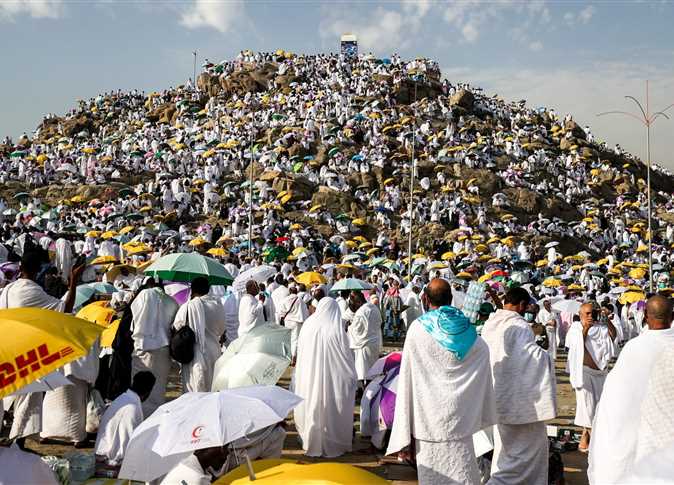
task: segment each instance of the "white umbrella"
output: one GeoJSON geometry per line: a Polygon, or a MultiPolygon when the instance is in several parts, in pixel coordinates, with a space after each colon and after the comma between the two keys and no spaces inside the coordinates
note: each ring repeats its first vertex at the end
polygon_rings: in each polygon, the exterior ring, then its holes
{"type": "Polygon", "coordinates": [[[55,170],[58,172],[66,172],[77,173],[77,168],[73,165],[69,163],[64,163],[55,170]]]}
{"type": "Polygon", "coordinates": [[[628,289],[624,287],[613,287],[609,292],[609,293],[614,294],[620,294],[625,292],[629,290],[628,289]]]}
{"type": "Polygon", "coordinates": [[[217,392],[205,393],[189,392],[161,406],[134,431],[129,442],[118,478],[142,481],[151,481],[167,473],[170,469],[195,450],[225,445],[285,419],[290,411],[301,402],[301,398],[290,392],[275,386],[251,386],[217,392]]]}
{"type": "Polygon", "coordinates": [[[245,290],[246,283],[250,280],[254,280],[259,283],[265,283],[268,279],[276,274],[276,268],[268,265],[261,265],[249,269],[239,274],[235,279],[232,286],[235,292],[241,292],[245,290]]]}
{"type": "Polygon", "coordinates": [[[264,325],[254,328],[249,332],[231,343],[220,358],[216,362],[214,368],[214,376],[211,390],[215,391],[259,384],[264,385],[275,385],[288,367],[291,361],[290,336],[290,329],[275,325],[264,325]]]}
{"type": "Polygon", "coordinates": [[[570,313],[574,314],[579,312],[582,303],[576,300],[562,300],[556,302],[552,304],[552,309],[564,313],[570,313]]]}
{"type": "Polygon", "coordinates": [[[545,246],[545,248],[550,248],[555,247],[559,245],[559,242],[555,241],[554,241],[547,243],[545,246]]]}

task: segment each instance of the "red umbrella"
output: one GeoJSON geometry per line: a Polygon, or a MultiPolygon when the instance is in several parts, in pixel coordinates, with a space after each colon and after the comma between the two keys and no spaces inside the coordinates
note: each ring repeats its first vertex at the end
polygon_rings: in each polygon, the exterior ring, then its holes
{"type": "Polygon", "coordinates": [[[281,237],[277,237],[275,240],[275,242],[280,243],[284,242],[289,241],[289,238],[285,236],[281,237]]]}

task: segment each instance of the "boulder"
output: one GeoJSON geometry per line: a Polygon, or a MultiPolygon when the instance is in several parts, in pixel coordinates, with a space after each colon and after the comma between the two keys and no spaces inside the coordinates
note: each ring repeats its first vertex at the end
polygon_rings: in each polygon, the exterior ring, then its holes
{"type": "Polygon", "coordinates": [[[306,178],[302,176],[293,174],[285,174],[278,177],[273,181],[272,186],[277,192],[286,191],[290,191],[292,194],[292,201],[309,200],[316,189],[316,185],[311,182],[306,178]]]}
{"type": "Polygon", "coordinates": [[[311,198],[311,206],[321,204],[327,210],[335,215],[342,213],[356,212],[360,209],[352,196],[349,192],[339,192],[331,189],[326,186],[319,186],[318,189],[311,198]]]}
{"type": "Polygon", "coordinates": [[[565,132],[571,132],[574,138],[578,138],[584,140],[586,139],[586,133],[574,120],[570,120],[565,123],[564,128],[565,132]]]}
{"type": "Polygon", "coordinates": [[[203,71],[197,78],[197,88],[201,91],[207,93],[211,97],[217,96],[220,92],[222,88],[218,76],[213,76],[203,71]]]}
{"type": "Polygon", "coordinates": [[[465,89],[461,89],[450,97],[450,106],[458,106],[468,110],[471,110],[474,104],[475,99],[473,93],[465,89]]]}
{"type": "Polygon", "coordinates": [[[416,81],[409,79],[403,79],[393,93],[398,103],[409,105],[424,98],[434,99],[435,98],[442,94],[442,85],[436,81],[429,81],[425,82],[421,81],[416,81]]]}
{"type": "Polygon", "coordinates": [[[504,189],[503,192],[506,196],[510,207],[515,211],[520,211],[529,214],[538,213],[542,206],[542,201],[540,196],[534,192],[528,189],[519,187],[515,188],[510,187],[504,189]]]}
{"type": "Polygon", "coordinates": [[[482,196],[490,196],[499,191],[501,187],[501,179],[491,171],[486,169],[472,169],[460,164],[454,164],[454,176],[459,179],[467,181],[474,178],[482,196]]]}
{"type": "Polygon", "coordinates": [[[91,133],[94,131],[95,127],[94,122],[91,116],[87,114],[81,113],[63,121],[63,134],[67,137],[72,137],[84,131],[91,133]]]}

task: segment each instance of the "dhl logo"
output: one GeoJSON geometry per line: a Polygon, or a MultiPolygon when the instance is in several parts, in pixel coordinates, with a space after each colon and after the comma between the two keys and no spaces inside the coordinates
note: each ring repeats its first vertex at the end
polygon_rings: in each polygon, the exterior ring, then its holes
{"type": "Polygon", "coordinates": [[[12,384],[16,381],[17,377],[24,378],[31,372],[37,372],[42,366],[48,366],[73,353],[74,349],[68,345],[59,351],[50,354],[46,343],[30,350],[25,354],[19,355],[14,358],[15,362],[4,362],[0,363],[0,390],[12,384]]]}

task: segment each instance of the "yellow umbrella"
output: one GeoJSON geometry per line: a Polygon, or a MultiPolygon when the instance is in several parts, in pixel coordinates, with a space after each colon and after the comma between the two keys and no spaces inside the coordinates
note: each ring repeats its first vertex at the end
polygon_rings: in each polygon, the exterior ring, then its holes
{"type": "Polygon", "coordinates": [[[78,195],[71,198],[70,201],[74,203],[81,203],[85,201],[86,199],[82,195],[78,195]]]}
{"type": "Polygon", "coordinates": [[[199,237],[196,238],[190,241],[189,245],[194,247],[199,246],[200,246],[207,243],[203,238],[199,237]]]}
{"type": "Polygon", "coordinates": [[[207,254],[218,257],[223,257],[227,255],[227,251],[225,249],[221,248],[212,248],[207,251],[207,254]]]}
{"type": "Polygon", "coordinates": [[[628,273],[631,278],[636,279],[641,279],[645,277],[646,275],[646,270],[645,270],[641,268],[635,268],[631,270],[628,273]]]}
{"type": "Polygon", "coordinates": [[[96,238],[100,236],[101,234],[101,232],[100,231],[92,230],[85,233],[85,237],[91,237],[96,238]]]}
{"type": "Polygon", "coordinates": [[[358,244],[354,241],[353,241],[350,240],[345,242],[346,246],[352,249],[356,247],[357,245],[358,244]]]}
{"type": "Polygon", "coordinates": [[[319,204],[312,206],[309,211],[311,213],[317,212],[317,211],[323,207],[322,204],[319,204]]]}
{"type": "Polygon", "coordinates": [[[152,211],[152,207],[150,206],[144,206],[139,209],[139,212],[148,212],[152,211]]]}
{"type": "Polygon", "coordinates": [[[353,237],[353,240],[356,241],[361,242],[359,243],[367,242],[367,239],[364,237],[360,235],[353,237]]]}
{"type": "Polygon", "coordinates": [[[547,278],[547,279],[543,281],[543,286],[550,288],[556,288],[561,286],[561,281],[557,279],[553,278],[547,278]]]}
{"type": "Polygon", "coordinates": [[[483,283],[487,281],[491,278],[491,273],[487,273],[478,278],[478,282],[480,283],[483,283]]]}
{"type": "Polygon", "coordinates": [[[576,284],[572,284],[568,286],[568,290],[576,290],[580,291],[584,290],[584,287],[580,285],[576,284]]]}
{"type": "Polygon", "coordinates": [[[322,274],[315,272],[304,272],[296,277],[295,281],[299,283],[307,286],[318,285],[327,283],[327,279],[322,274]]]}
{"type": "Polygon", "coordinates": [[[103,233],[102,232],[101,237],[104,239],[111,239],[116,236],[117,236],[117,232],[115,231],[107,231],[103,233]]]}
{"type": "Polygon", "coordinates": [[[117,263],[118,261],[117,257],[107,255],[109,256],[100,256],[91,261],[89,264],[93,266],[94,265],[100,265],[113,263],[117,263]]]}
{"type": "Polygon", "coordinates": [[[114,281],[120,273],[123,268],[124,268],[130,272],[128,273],[135,274],[138,270],[133,266],[126,264],[120,264],[111,267],[105,274],[107,281],[114,281]]]}
{"type": "Polygon", "coordinates": [[[372,245],[373,244],[368,241],[365,241],[358,245],[359,249],[363,249],[371,247],[372,245]]]}
{"type": "Polygon", "coordinates": [[[472,279],[472,275],[470,273],[466,272],[461,272],[456,275],[458,277],[456,278],[467,279],[472,279]]]}
{"type": "Polygon", "coordinates": [[[288,202],[292,199],[292,193],[289,192],[280,198],[280,202],[283,204],[287,203],[288,202]]]}
{"type": "Polygon", "coordinates": [[[541,267],[547,266],[548,262],[548,260],[547,259],[543,259],[536,262],[535,266],[540,268],[541,267]]]}
{"type": "Polygon", "coordinates": [[[137,255],[151,252],[153,251],[152,247],[149,246],[145,244],[142,244],[142,245],[131,248],[127,253],[129,255],[137,255]]]}
{"type": "Polygon", "coordinates": [[[375,247],[372,248],[365,252],[367,256],[370,256],[377,253],[379,250],[379,248],[375,247]]]}
{"type": "Polygon", "coordinates": [[[298,256],[301,254],[306,252],[306,248],[302,247],[296,247],[292,252],[292,256],[298,256]]]}
{"type": "Polygon", "coordinates": [[[393,178],[386,178],[388,179],[384,180],[384,184],[385,186],[390,184],[394,182],[396,180],[393,178]]]}
{"type": "Polygon", "coordinates": [[[0,332],[12,338],[3,338],[0,344],[0,368],[2,372],[0,382],[0,398],[8,395],[74,360],[87,354],[102,331],[101,327],[93,323],[62,313],[39,308],[17,308],[0,310],[0,332]]]}
{"type": "Polygon", "coordinates": [[[120,235],[126,234],[134,230],[135,228],[132,226],[126,226],[120,230],[119,233],[120,235]]]}
{"type": "Polygon", "coordinates": [[[454,259],[456,256],[456,254],[455,253],[451,251],[447,251],[441,255],[441,259],[444,261],[446,261],[454,259]]]}
{"type": "Polygon", "coordinates": [[[90,147],[86,147],[82,149],[82,152],[86,154],[92,154],[96,152],[96,151],[94,148],[90,147]]]}
{"type": "Polygon", "coordinates": [[[363,226],[367,223],[366,222],[364,218],[357,218],[352,220],[352,223],[357,226],[363,226]]]}
{"type": "Polygon", "coordinates": [[[644,293],[640,291],[627,291],[620,296],[618,300],[622,304],[630,304],[647,299],[644,293]]]}
{"type": "Polygon", "coordinates": [[[475,251],[479,253],[484,253],[489,251],[488,247],[484,244],[479,244],[475,246],[475,251]]]}
{"type": "Polygon", "coordinates": [[[388,485],[389,481],[355,466],[342,463],[326,462],[309,464],[283,459],[270,459],[268,460],[256,460],[251,463],[255,474],[255,481],[250,481],[246,463],[238,467],[217,480],[213,485],[240,485],[247,484],[276,485],[357,485],[365,484],[370,485],[388,485]]]}
{"type": "Polygon", "coordinates": [[[100,339],[100,343],[101,347],[111,347],[113,343],[120,325],[121,319],[115,319],[102,333],[100,339]]]}

